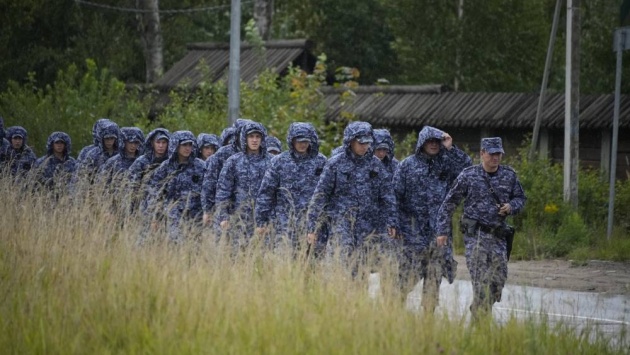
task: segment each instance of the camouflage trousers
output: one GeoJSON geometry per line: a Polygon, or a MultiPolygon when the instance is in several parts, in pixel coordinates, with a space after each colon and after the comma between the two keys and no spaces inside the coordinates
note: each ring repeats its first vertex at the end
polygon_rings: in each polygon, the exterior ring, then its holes
{"type": "Polygon", "coordinates": [[[439,291],[442,275],[442,269],[440,259],[441,255],[433,243],[431,246],[423,248],[419,246],[405,245],[401,254],[399,270],[399,283],[402,299],[405,300],[407,295],[422,278],[423,281],[421,306],[426,310],[431,312],[437,307],[439,300],[439,291]]]}
{"type": "Polygon", "coordinates": [[[496,237],[492,234],[477,230],[474,235],[466,235],[464,239],[466,262],[470,273],[473,289],[473,302],[471,306],[471,310],[474,316],[479,311],[490,311],[494,302],[500,302],[503,288],[507,279],[507,248],[506,241],[496,237]]]}

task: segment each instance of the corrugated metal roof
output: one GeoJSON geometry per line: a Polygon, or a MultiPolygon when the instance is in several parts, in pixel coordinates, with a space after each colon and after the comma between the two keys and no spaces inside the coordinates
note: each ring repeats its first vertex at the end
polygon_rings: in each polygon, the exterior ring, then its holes
{"type": "MultiPolygon", "coordinates": [[[[186,86],[190,88],[196,88],[202,81],[213,82],[227,78],[229,70],[229,43],[194,43],[188,45],[188,53],[161,77],[155,84],[159,90],[168,91],[178,86],[186,86]]],[[[315,58],[309,51],[313,45],[311,41],[303,39],[293,40],[267,41],[263,44],[264,50],[264,57],[258,48],[250,44],[242,43],[241,48],[240,60],[241,80],[245,82],[252,82],[260,71],[266,68],[273,69],[276,73],[280,73],[287,69],[290,64],[297,65],[310,72],[313,68],[305,68],[304,64],[310,63],[314,64],[315,58]]]]}
{"type": "MultiPolygon", "coordinates": [[[[490,93],[450,92],[444,86],[434,85],[426,86],[374,86],[360,87],[353,90],[354,99],[342,103],[340,94],[347,89],[326,87],[322,89],[328,109],[327,118],[333,120],[338,119],[342,111],[354,114],[359,118],[379,126],[398,127],[420,127],[426,125],[433,125],[443,127],[527,128],[534,128],[539,93],[490,93]]],[[[584,129],[612,128],[614,94],[603,95],[582,95],[580,99],[580,127],[584,129]]],[[[564,128],[564,115],[565,97],[564,93],[554,93],[546,95],[541,126],[547,128],[564,128]]],[[[630,95],[622,95],[620,105],[620,128],[630,128],[630,95]]]]}

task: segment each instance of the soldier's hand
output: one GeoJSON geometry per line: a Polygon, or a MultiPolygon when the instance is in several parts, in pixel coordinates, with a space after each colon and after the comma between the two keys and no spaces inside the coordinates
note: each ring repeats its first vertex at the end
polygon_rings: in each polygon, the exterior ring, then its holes
{"type": "Polygon", "coordinates": [[[511,211],[511,207],[509,203],[505,203],[501,205],[499,211],[499,215],[504,216],[509,215],[511,211]]]}
{"type": "Polygon", "coordinates": [[[391,227],[388,228],[388,233],[391,238],[396,238],[397,234],[396,233],[396,229],[391,227]]]}
{"type": "Polygon", "coordinates": [[[452,137],[449,134],[445,132],[442,137],[442,143],[444,147],[448,150],[452,149],[453,141],[452,137]]]}
{"type": "Polygon", "coordinates": [[[314,244],[316,242],[317,238],[316,234],[314,233],[308,233],[307,236],[307,240],[308,244],[314,244]]]}
{"type": "Polygon", "coordinates": [[[203,225],[206,226],[210,224],[211,219],[211,215],[208,213],[204,213],[203,216],[203,225]]]}
{"type": "Polygon", "coordinates": [[[441,235],[436,238],[436,243],[438,247],[446,246],[447,242],[447,236],[445,235],[441,235]]]}
{"type": "Polygon", "coordinates": [[[222,230],[227,230],[229,227],[229,222],[226,220],[220,222],[220,226],[222,230]]]}

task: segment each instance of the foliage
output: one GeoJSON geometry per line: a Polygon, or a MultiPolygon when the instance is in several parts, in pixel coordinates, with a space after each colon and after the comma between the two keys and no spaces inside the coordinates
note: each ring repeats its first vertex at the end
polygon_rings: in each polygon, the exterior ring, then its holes
{"type": "Polygon", "coordinates": [[[112,209],[112,202],[121,200],[96,189],[93,200],[56,199],[42,191],[27,192],[0,176],[0,193],[8,201],[21,201],[6,206],[0,217],[0,229],[4,232],[0,242],[0,348],[9,353],[183,353],[305,353],[407,354],[411,353],[522,354],[578,353],[583,354],[624,353],[628,345],[623,338],[612,339],[587,327],[578,332],[561,320],[553,326],[535,316],[523,319],[512,317],[501,323],[484,317],[473,325],[463,316],[432,315],[412,312],[405,307],[395,289],[395,271],[381,264],[381,297],[370,299],[365,287],[369,270],[361,268],[357,277],[351,277],[336,255],[326,263],[308,262],[302,254],[296,257],[281,251],[269,252],[253,241],[243,253],[232,253],[224,246],[210,242],[215,237],[208,233],[200,240],[176,246],[158,242],[167,238],[164,229],[152,233],[153,243],[139,247],[134,244],[143,227],[142,218],[121,208],[112,209]]]}
{"type": "Polygon", "coordinates": [[[6,91],[0,94],[0,113],[5,119],[5,126],[23,125],[29,133],[29,143],[37,153],[43,154],[47,138],[52,131],[63,131],[69,134],[73,141],[75,155],[82,146],[92,144],[91,127],[96,120],[102,117],[107,117],[117,122],[121,127],[133,125],[148,112],[148,97],[144,100],[138,100],[134,92],[127,92],[124,83],[114,78],[108,70],[97,68],[94,61],[87,59],[84,69],[72,64],[64,71],[60,71],[54,84],[40,87],[34,74],[30,73],[28,82],[23,85],[11,81],[6,91]]]}

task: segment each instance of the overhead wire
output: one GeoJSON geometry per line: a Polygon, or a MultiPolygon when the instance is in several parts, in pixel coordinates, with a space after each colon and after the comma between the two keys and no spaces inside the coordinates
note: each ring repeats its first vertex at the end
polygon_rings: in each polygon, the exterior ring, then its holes
{"type": "MultiPolygon", "coordinates": [[[[184,9],[160,9],[156,11],[152,10],[132,8],[121,7],[117,6],[109,5],[83,0],[75,0],[75,3],[81,5],[104,9],[112,11],[124,12],[133,13],[153,13],[157,12],[161,14],[182,14],[200,12],[207,12],[226,9],[231,7],[231,5],[222,5],[208,6],[184,9]]],[[[253,1],[243,1],[242,4],[247,4],[253,1]]]]}

